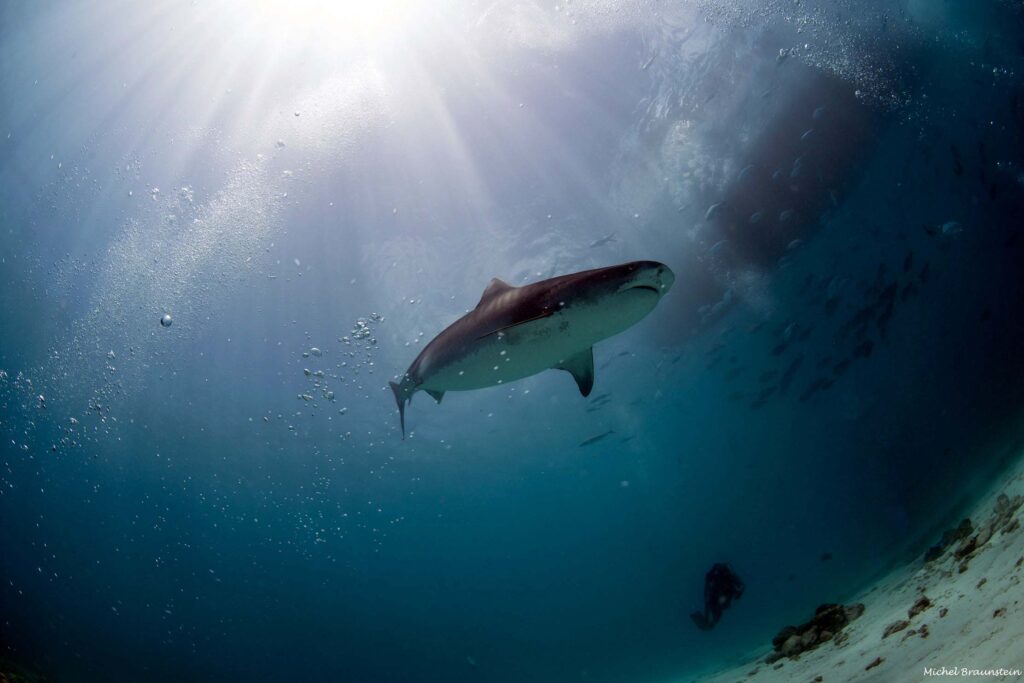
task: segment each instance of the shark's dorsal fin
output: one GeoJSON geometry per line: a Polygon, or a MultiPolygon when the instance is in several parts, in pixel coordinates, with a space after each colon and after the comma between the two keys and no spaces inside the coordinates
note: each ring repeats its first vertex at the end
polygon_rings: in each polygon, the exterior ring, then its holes
{"type": "Polygon", "coordinates": [[[445,393],[444,391],[437,391],[428,389],[424,390],[433,398],[434,398],[437,403],[440,404],[442,400],[445,393]]]}
{"type": "Polygon", "coordinates": [[[594,370],[593,351],[592,346],[559,363],[555,368],[564,370],[572,374],[577,384],[582,395],[585,397],[589,395],[593,387],[594,379],[594,370]]]}
{"type": "Polygon", "coordinates": [[[498,278],[493,278],[483,292],[480,299],[478,306],[489,299],[514,287],[498,278]]]}

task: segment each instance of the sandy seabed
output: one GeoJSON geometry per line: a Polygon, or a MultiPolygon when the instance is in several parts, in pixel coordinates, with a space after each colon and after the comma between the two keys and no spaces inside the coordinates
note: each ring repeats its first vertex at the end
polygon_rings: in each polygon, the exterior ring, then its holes
{"type": "Polygon", "coordinates": [[[1024,681],[1024,531],[1021,527],[1024,495],[1024,458],[1009,468],[988,493],[980,498],[969,512],[970,531],[950,529],[946,547],[931,551],[939,557],[927,561],[923,556],[891,573],[855,598],[851,605],[863,603],[863,613],[827,639],[800,651],[799,636],[786,647],[789,636],[768,647],[748,663],[696,679],[703,683],[836,682],[846,681],[893,682],[951,679],[981,681],[1024,681]]]}

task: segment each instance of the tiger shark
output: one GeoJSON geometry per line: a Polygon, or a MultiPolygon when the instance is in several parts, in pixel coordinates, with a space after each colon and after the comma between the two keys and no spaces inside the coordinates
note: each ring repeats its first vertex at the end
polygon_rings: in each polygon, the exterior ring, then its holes
{"type": "Polygon", "coordinates": [[[570,372],[584,397],[590,394],[594,381],[593,344],[630,328],[652,311],[674,282],[674,273],[664,264],[653,261],[638,261],[568,274],[517,287],[492,278],[474,309],[450,325],[427,344],[398,382],[389,382],[398,406],[403,437],[405,407],[417,391],[424,391],[440,403],[446,392],[472,390],[511,382],[552,368],[570,372]]]}

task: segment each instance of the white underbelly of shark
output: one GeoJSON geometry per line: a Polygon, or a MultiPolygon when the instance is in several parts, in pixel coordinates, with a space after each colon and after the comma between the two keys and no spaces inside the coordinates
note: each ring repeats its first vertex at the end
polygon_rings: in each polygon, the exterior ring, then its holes
{"type": "Polygon", "coordinates": [[[548,317],[489,335],[470,352],[432,374],[422,385],[423,389],[438,392],[473,390],[504,384],[558,367],[595,344],[628,328],[647,314],[657,302],[658,295],[645,291],[639,291],[617,301],[613,314],[599,306],[587,306],[556,313],[548,317]]]}

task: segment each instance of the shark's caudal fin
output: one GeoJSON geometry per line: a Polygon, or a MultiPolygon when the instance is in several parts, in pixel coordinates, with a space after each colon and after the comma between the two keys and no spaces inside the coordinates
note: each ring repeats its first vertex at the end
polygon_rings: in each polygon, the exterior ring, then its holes
{"type": "Polygon", "coordinates": [[[593,351],[592,346],[565,360],[560,363],[555,367],[569,372],[574,378],[582,395],[585,397],[589,395],[593,387],[594,379],[594,370],[593,351]]]}
{"type": "Polygon", "coordinates": [[[406,400],[402,395],[404,393],[401,386],[397,383],[392,381],[388,383],[394,392],[400,415],[400,421],[403,441],[405,437],[404,411],[406,400]]]}

